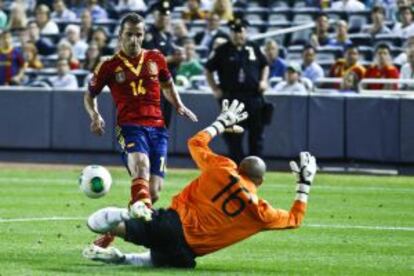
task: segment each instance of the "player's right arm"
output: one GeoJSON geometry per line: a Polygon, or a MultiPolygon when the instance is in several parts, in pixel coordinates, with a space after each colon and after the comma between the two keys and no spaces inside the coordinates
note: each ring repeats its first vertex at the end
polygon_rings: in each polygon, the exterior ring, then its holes
{"type": "Polygon", "coordinates": [[[101,92],[103,88],[107,83],[107,79],[109,75],[108,75],[105,62],[103,62],[99,65],[98,65],[93,74],[93,76],[89,82],[88,86],[88,90],[84,93],[84,106],[91,120],[91,124],[90,126],[91,132],[100,136],[104,134],[105,123],[100,113],[98,108],[97,97],[101,92]]]}

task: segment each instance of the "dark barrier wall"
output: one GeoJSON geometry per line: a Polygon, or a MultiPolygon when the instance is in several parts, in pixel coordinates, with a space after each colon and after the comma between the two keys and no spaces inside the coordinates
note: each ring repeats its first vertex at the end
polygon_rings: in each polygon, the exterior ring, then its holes
{"type": "MultiPolygon", "coordinates": [[[[280,95],[266,95],[267,100],[275,104],[272,124],[265,129],[265,156],[279,158],[295,158],[300,151],[308,150],[320,158],[330,158],[346,160],[361,160],[381,162],[414,162],[414,152],[414,99],[399,97],[370,97],[358,95],[349,96],[339,95],[280,95]]],[[[108,152],[116,151],[117,144],[113,128],[115,124],[115,110],[109,93],[103,93],[99,98],[99,106],[107,125],[105,135],[101,137],[93,136],[89,130],[90,121],[83,107],[83,93],[63,91],[12,91],[1,89],[0,94],[0,149],[33,149],[108,152]]],[[[187,141],[195,132],[209,125],[217,117],[219,110],[218,104],[211,94],[182,93],[182,100],[199,116],[199,123],[194,123],[174,113],[170,129],[170,154],[188,154],[187,141]]],[[[226,146],[221,138],[214,140],[210,147],[220,153],[226,153],[226,146]]]]}

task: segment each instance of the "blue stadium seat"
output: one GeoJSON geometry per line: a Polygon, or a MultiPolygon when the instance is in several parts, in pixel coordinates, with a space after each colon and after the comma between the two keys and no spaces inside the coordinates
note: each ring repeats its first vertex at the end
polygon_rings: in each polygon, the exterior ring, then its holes
{"type": "Polygon", "coordinates": [[[374,50],[373,49],[371,46],[358,46],[358,51],[359,49],[360,56],[362,60],[372,61],[373,59],[374,50]]]}
{"type": "Polygon", "coordinates": [[[371,35],[364,33],[356,33],[354,34],[350,34],[349,37],[353,44],[360,46],[372,46],[372,39],[371,35]]]}
{"type": "Polygon", "coordinates": [[[393,34],[379,34],[375,36],[374,40],[374,44],[375,46],[381,43],[385,43],[391,46],[400,47],[402,46],[403,40],[400,36],[393,34]]]}
{"type": "Polygon", "coordinates": [[[304,23],[313,22],[314,20],[315,15],[319,13],[321,11],[317,8],[300,8],[292,10],[293,14],[293,20],[291,20],[295,23],[299,23],[302,24],[304,23]]]}
{"type": "Polygon", "coordinates": [[[290,22],[291,12],[290,8],[284,7],[276,7],[278,8],[273,8],[269,14],[268,19],[269,24],[273,24],[277,22],[290,22]]]}
{"type": "Polygon", "coordinates": [[[303,45],[308,43],[311,35],[312,31],[311,29],[304,29],[306,30],[302,30],[294,32],[291,37],[290,44],[293,45],[303,45]]]}
{"type": "Polygon", "coordinates": [[[359,33],[364,25],[368,24],[369,21],[368,16],[365,12],[354,12],[348,14],[348,28],[350,33],[359,33]]]}

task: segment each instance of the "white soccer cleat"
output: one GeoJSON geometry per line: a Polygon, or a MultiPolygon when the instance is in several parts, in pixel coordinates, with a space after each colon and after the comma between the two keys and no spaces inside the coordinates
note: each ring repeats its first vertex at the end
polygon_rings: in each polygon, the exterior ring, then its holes
{"type": "Polygon", "coordinates": [[[128,210],[124,208],[109,207],[98,210],[94,213],[88,218],[87,225],[93,232],[100,233],[107,233],[115,227],[121,222],[129,219],[128,210]]]}
{"type": "Polygon", "coordinates": [[[87,259],[95,261],[100,261],[106,263],[120,264],[121,263],[125,261],[125,256],[121,251],[114,247],[102,248],[93,244],[83,250],[82,255],[87,259]]]}
{"type": "Polygon", "coordinates": [[[142,219],[145,221],[150,221],[152,220],[152,216],[153,210],[148,207],[147,206],[144,202],[140,201],[138,201],[133,204],[133,205],[130,206],[129,213],[129,217],[132,218],[138,219],[142,219]]]}

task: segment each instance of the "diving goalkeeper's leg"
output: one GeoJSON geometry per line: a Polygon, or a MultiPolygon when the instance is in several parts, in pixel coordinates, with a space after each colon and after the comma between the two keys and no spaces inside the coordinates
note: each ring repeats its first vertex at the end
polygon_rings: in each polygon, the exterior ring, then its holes
{"type": "Polygon", "coordinates": [[[85,248],[82,254],[86,258],[91,260],[96,261],[113,264],[127,264],[142,267],[152,267],[153,265],[151,258],[150,250],[142,253],[128,253],[124,254],[118,249],[114,247],[103,248],[93,245],[88,246],[90,247],[85,248]]]}

